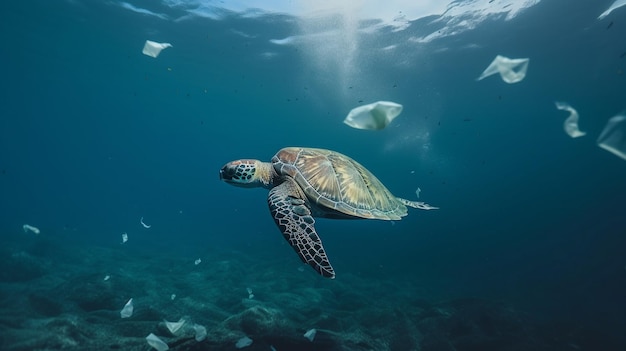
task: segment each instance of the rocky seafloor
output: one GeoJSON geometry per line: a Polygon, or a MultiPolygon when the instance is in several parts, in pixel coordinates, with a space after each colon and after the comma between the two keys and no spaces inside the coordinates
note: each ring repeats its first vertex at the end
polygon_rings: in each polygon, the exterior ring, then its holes
{"type": "Polygon", "coordinates": [[[167,255],[146,249],[132,252],[113,247],[87,246],[68,246],[48,240],[38,239],[25,242],[7,242],[0,250],[0,349],[5,351],[36,350],[150,350],[146,338],[151,332],[167,343],[170,350],[237,350],[236,342],[247,336],[254,342],[242,350],[377,350],[467,351],[474,350],[618,350],[617,344],[598,331],[572,324],[539,321],[531,315],[504,303],[474,298],[443,300],[422,297],[408,282],[401,286],[396,282],[365,278],[346,273],[334,280],[323,279],[300,269],[288,269],[269,260],[254,259],[238,252],[216,250],[202,256],[201,263],[195,264],[195,257],[173,254],[167,255]],[[181,320],[187,321],[176,335],[169,331],[164,322],[181,320]],[[120,311],[131,297],[135,308],[131,317],[121,318],[120,311]],[[197,341],[193,325],[203,325],[208,333],[202,341],[197,341]],[[312,341],[302,335],[313,327],[318,331],[312,341]]]}

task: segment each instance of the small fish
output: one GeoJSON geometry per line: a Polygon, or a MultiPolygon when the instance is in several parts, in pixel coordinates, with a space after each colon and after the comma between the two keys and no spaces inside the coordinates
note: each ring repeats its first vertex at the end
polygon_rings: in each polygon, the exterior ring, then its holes
{"type": "Polygon", "coordinates": [[[607,30],[611,28],[613,26],[614,22],[612,21],[611,21],[606,28],[607,30]]]}
{"type": "Polygon", "coordinates": [[[620,56],[620,58],[622,58],[626,57],[626,51],[624,51],[620,56]]]}

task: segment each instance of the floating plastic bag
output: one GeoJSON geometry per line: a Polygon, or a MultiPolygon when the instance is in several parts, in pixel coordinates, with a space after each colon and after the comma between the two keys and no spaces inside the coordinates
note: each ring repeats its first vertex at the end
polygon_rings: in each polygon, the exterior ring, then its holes
{"type": "Polygon", "coordinates": [[[477,80],[481,80],[492,75],[499,73],[503,81],[510,84],[516,83],[522,81],[525,77],[527,71],[529,60],[528,58],[512,59],[499,55],[496,56],[496,57],[477,79],[477,80]]]}
{"type": "Polygon", "coordinates": [[[131,297],[120,312],[121,318],[128,318],[132,316],[134,308],[132,300],[133,300],[131,297]]]}
{"type": "Polygon", "coordinates": [[[303,336],[309,340],[310,342],[314,342],[313,341],[316,335],[317,331],[316,329],[311,329],[307,331],[303,336]]]}
{"type": "Polygon", "coordinates": [[[384,101],[379,101],[374,103],[357,107],[351,110],[345,119],[344,123],[356,129],[379,130],[383,129],[397,117],[401,113],[403,106],[394,102],[384,101]]]}
{"type": "Polygon", "coordinates": [[[601,14],[599,15],[598,19],[600,20],[607,16],[613,11],[618,8],[626,5],[626,0],[617,0],[613,2],[613,3],[610,7],[601,14]]]}
{"type": "Polygon", "coordinates": [[[186,320],[182,318],[177,322],[170,322],[166,320],[164,320],[164,322],[167,328],[173,335],[178,336],[182,330],[180,329],[185,325],[186,321],[186,320]]]}
{"type": "Polygon", "coordinates": [[[207,334],[207,331],[205,327],[201,325],[197,324],[195,324],[194,323],[193,328],[195,332],[195,339],[197,342],[201,342],[202,341],[206,338],[207,334]]]}
{"type": "Polygon", "coordinates": [[[244,336],[236,342],[235,346],[239,349],[249,346],[253,343],[253,340],[246,336],[244,336]]]}
{"type": "Polygon", "coordinates": [[[140,223],[143,227],[147,229],[151,228],[151,225],[146,224],[144,221],[144,217],[141,217],[140,222],[140,223]]]}
{"type": "Polygon", "coordinates": [[[580,137],[586,135],[586,133],[579,130],[578,124],[579,116],[576,110],[567,103],[563,102],[555,102],[557,109],[567,111],[571,113],[564,122],[564,130],[570,137],[575,138],[580,137]]]}
{"type": "Polygon", "coordinates": [[[158,351],[165,351],[169,349],[169,346],[159,338],[151,332],[146,338],[147,343],[152,347],[158,351]]]}
{"type": "Polygon", "coordinates": [[[24,232],[29,232],[29,231],[37,235],[40,234],[40,230],[36,227],[26,224],[24,224],[23,227],[24,232]]]}
{"type": "Polygon", "coordinates": [[[170,43],[160,43],[148,40],[146,40],[146,41],[143,48],[142,53],[148,56],[150,56],[154,58],[158,57],[161,51],[172,46],[170,43]]]}
{"type": "Polygon", "coordinates": [[[626,115],[620,115],[610,118],[597,140],[598,146],[608,151],[625,160],[626,160],[626,115]]]}

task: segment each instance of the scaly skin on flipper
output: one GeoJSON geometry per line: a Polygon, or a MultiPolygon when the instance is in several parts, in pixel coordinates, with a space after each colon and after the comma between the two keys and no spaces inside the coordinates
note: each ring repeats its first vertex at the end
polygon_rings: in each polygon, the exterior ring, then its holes
{"type": "Polygon", "coordinates": [[[308,264],[324,277],[334,278],[335,274],[326,254],[321,241],[314,227],[315,221],[311,214],[311,211],[307,203],[307,199],[298,184],[291,177],[284,177],[282,183],[270,190],[268,198],[268,203],[271,214],[280,230],[286,239],[298,254],[303,262],[308,264]]]}

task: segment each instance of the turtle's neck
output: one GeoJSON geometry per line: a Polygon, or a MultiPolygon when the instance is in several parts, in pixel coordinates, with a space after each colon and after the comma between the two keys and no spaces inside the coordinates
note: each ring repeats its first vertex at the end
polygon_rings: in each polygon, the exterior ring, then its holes
{"type": "Polygon", "coordinates": [[[272,163],[266,162],[258,162],[255,174],[262,186],[266,188],[271,188],[275,179],[278,175],[274,169],[272,163]]]}

